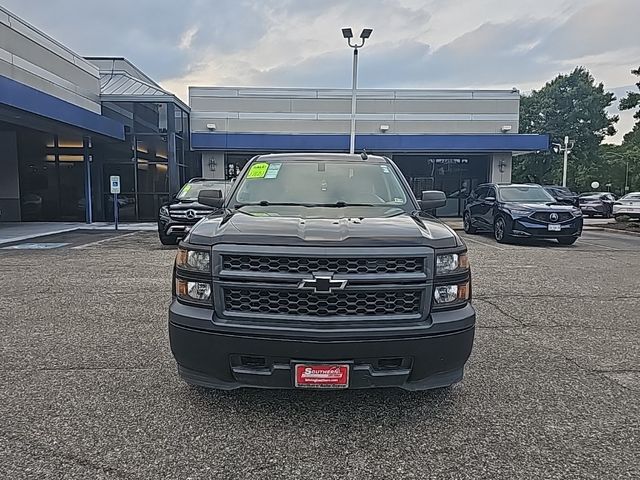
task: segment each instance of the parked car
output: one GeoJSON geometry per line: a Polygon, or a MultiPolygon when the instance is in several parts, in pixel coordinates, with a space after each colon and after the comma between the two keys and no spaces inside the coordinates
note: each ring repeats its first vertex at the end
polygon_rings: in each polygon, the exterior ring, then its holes
{"type": "Polygon", "coordinates": [[[160,207],[158,221],[158,232],[160,241],[164,245],[175,245],[186,235],[194,224],[214,211],[211,207],[198,202],[198,193],[203,190],[218,190],[224,197],[231,183],[221,180],[214,180],[195,178],[188,181],[171,201],[160,207]]]}
{"type": "Polygon", "coordinates": [[[478,186],[468,198],[463,217],[464,231],[469,234],[484,231],[493,232],[494,238],[501,243],[516,238],[552,238],[564,245],[572,245],[582,233],[583,221],[581,210],[574,206],[558,204],[552,196],[540,185],[524,184],[484,184],[478,186]]]}
{"type": "Polygon", "coordinates": [[[246,387],[275,388],[351,388],[394,387],[417,390],[446,387],[462,379],[464,366],[471,353],[475,328],[475,314],[471,301],[471,274],[464,244],[454,231],[427,213],[447,203],[443,191],[425,191],[418,202],[397,166],[388,158],[371,155],[296,153],[258,156],[244,167],[227,199],[221,201],[219,192],[202,190],[198,200],[211,208],[226,207],[194,225],[177,252],[173,282],[173,300],[169,308],[169,339],[179,374],[187,383],[219,389],[246,387]]]}
{"type": "Polygon", "coordinates": [[[624,217],[640,220],[640,192],[634,192],[626,195],[621,198],[613,204],[613,214],[616,221],[620,220],[624,217]]]}
{"type": "Polygon", "coordinates": [[[578,193],[572,192],[569,188],[561,186],[550,185],[542,187],[551,195],[552,195],[557,202],[570,205],[579,206],[578,193]]]}
{"type": "Polygon", "coordinates": [[[583,214],[591,217],[597,215],[602,216],[605,218],[610,218],[613,213],[613,204],[617,198],[612,193],[608,192],[587,192],[589,193],[584,193],[579,196],[579,204],[583,214]]]}

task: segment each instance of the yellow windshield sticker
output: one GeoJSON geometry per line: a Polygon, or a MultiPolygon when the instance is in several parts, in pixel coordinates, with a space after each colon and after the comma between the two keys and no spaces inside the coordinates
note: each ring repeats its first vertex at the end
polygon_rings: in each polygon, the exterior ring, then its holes
{"type": "Polygon", "coordinates": [[[192,185],[188,184],[184,186],[182,190],[182,193],[185,194],[189,192],[191,188],[191,186],[192,185]]]}
{"type": "Polygon", "coordinates": [[[265,162],[256,163],[251,166],[246,177],[250,179],[264,178],[269,166],[269,164],[265,162]]]}

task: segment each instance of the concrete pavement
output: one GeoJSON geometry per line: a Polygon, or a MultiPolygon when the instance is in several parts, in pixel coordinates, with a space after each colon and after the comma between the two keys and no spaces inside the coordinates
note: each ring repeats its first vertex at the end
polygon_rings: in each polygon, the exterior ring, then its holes
{"type": "Polygon", "coordinates": [[[640,238],[589,231],[571,248],[549,242],[533,245],[499,245],[486,236],[466,236],[474,275],[474,303],[479,314],[476,341],[463,383],[446,392],[411,393],[395,390],[323,392],[242,390],[226,393],[190,388],[178,379],[167,339],[167,308],[170,298],[170,278],[175,248],[161,247],[152,232],[121,234],[72,232],[56,238],[69,245],[51,250],[0,250],[0,419],[0,470],[6,478],[203,479],[396,479],[401,478],[510,479],[555,478],[613,479],[640,478],[640,334],[638,328],[640,296],[640,238]]]}

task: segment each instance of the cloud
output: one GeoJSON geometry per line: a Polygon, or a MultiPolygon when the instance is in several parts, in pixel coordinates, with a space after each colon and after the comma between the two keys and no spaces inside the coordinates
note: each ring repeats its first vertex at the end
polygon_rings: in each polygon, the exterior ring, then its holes
{"type": "Polygon", "coordinates": [[[340,34],[340,27],[351,26],[357,34],[364,26],[375,29],[360,56],[360,87],[510,88],[515,85],[525,90],[539,87],[558,73],[569,71],[579,64],[589,68],[597,79],[612,87],[629,84],[629,70],[636,65],[640,54],[636,23],[640,15],[640,0],[480,0],[184,0],[180,2],[153,0],[113,0],[108,3],[85,0],[57,0],[54,7],[49,0],[3,0],[5,6],[80,54],[125,56],[165,87],[186,99],[188,85],[225,85],[349,87],[351,82],[351,53],[340,34]]]}

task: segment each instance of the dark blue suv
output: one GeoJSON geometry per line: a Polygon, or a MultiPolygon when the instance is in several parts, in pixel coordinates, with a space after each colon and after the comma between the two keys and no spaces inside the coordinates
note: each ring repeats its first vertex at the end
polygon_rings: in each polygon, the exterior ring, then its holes
{"type": "Polygon", "coordinates": [[[540,185],[524,184],[484,184],[478,186],[468,197],[463,216],[464,231],[471,234],[481,231],[493,232],[495,240],[502,243],[515,238],[547,238],[556,239],[562,245],[572,245],[582,233],[583,221],[581,210],[575,206],[560,204],[540,185]]]}

